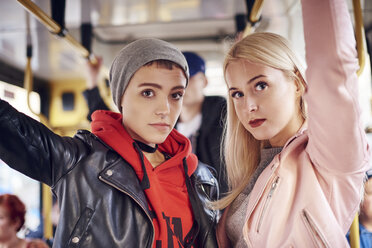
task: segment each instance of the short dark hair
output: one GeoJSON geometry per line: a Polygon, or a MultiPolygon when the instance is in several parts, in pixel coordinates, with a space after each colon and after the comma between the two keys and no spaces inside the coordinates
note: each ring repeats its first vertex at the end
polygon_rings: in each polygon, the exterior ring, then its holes
{"type": "Polygon", "coordinates": [[[181,66],[176,63],[169,60],[166,60],[161,59],[157,60],[154,60],[147,63],[143,66],[150,66],[154,64],[159,68],[162,68],[171,70],[175,67],[176,67],[182,70],[181,66]]]}

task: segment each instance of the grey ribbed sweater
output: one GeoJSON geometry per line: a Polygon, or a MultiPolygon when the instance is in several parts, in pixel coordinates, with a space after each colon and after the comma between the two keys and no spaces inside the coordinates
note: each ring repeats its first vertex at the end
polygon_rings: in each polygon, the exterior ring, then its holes
{"type": "Polygon", "coordinates": [[[256,170],[253,174],[249,182],[243,191],[236,198],[231,205],[227,214],[226,224],[226,228],[227,236],[234,248],[243,248],[247,247],[245,243],[242,235],[242,231],[245,220],[246,212],[250,194],[258,178],[262,172],[270,163],[277,154],[281,152],[282,147],[277,148],[269,148],[261,150],[261,160],[256,170]]]}

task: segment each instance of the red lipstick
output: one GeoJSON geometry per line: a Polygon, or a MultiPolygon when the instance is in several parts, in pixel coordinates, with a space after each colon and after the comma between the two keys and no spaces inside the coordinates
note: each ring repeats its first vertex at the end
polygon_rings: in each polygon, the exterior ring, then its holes
{"type": "Polygon", "coordinates": [[[253,128],[255,128],[260,126],[267,120],[265,119],[256,119],[249,121],[249,125],[253,128]]]}

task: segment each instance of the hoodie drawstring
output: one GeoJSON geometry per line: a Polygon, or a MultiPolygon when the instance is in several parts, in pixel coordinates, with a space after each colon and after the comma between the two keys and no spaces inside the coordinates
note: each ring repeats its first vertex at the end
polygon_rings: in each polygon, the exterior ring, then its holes
{"type": "Polygon", "coordinates": [[[135,149],[138,153],[140,157],[141,165],[142,169],[144,174],[142,179],[140,183],[142,190],[145,190],[150,188],[150,184],[148,176],[145,165],[144,160],[144,156],[142,150],[141,150],[136,142],[133,142],[133,145],[135,149]]]}
{"type": "Polygon", "coordinates": [[[191,180],[188,174],[188,168],[186,158],[187,157],[183,158],[183,166],[185,174],[185,180],[188,193],[194,216],[194,221],[192,227],[190,231],[186,236],[183,243],[185,248],[187,247],[191,247],[191,246],[194,242],[199,232],[199,226],[198,222],[200,219],[200,215],[199,210],[200,212],[200,207],[197,206],[199,202],[197,197],[198,197],[193,186],[192,185],[191,180]]]}

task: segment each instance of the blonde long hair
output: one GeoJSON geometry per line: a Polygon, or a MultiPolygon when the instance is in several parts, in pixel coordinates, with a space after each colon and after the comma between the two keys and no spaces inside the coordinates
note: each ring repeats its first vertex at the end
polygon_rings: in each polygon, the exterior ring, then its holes
{"type": "MultiPolygon", "coordinates": [[[[232,202],[242,191],[245,188],[258,165],[260,160],[260,151],[263,146],[263,141],[256,140],[244,127],[239,120],[234,108],[233,101],[229,95],[227,106],[227,118],[222,141],[224,145],[223,148],[223,155],[226,165],[226,170],[230,191],[225,197],[211,204],[213,208],[223,209],[232,203],[232,202]]],[[[224,67],[223,65],[226,84],[226,69],[230,62],[242,59],[255,63],[271,67],[283,71],[285,75],[294,80],[300,89],[303,96],[306,89],[306,84],[300,61],[296,55],[292,50],[289,43],[284,37],[271,33],[264,32],[251,34],[232,46],[225,58],[224,67]]],[[[301,96],[300,107],[302,118],[306,120],[306,110],[305,105],[301,96]]]]}

